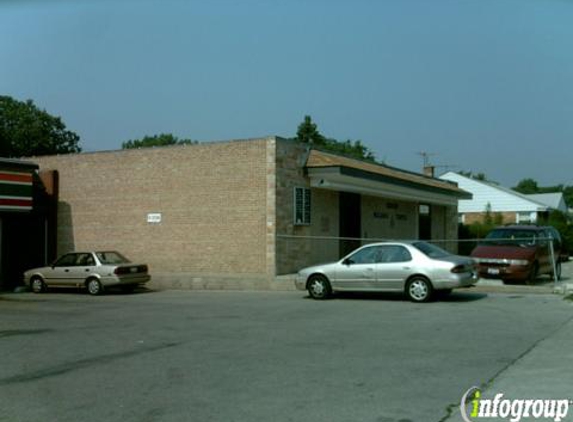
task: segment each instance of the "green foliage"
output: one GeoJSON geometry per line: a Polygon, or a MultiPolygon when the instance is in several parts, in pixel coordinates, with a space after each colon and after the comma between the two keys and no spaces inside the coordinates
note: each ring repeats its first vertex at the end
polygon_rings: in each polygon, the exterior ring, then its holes
{"type": "Polygon", "coordinates": [[[563,193],[564,201],[568,207],[573,207],[573,186],[565,186],[562,184],[552,186],[540,187],[536,181],[530,178],[526,178],[521,180],[518,185],[512,188],[514,190],[523,194],[532,194],[555,193],[559,192],[563,193]]]}
{"type": "Polygon", "coordinates": [[[481,181],[485,181],[487,182],[496,183],[494,182],[489,180],[485,174],[486,173],[474,173],[471,171],[460,171],[459,174],[466,177],[481,181]]]}
{"type": "Polygon", "coordinates": [[[40,109],[30,100],[23,102],[14,99],[8,96],[0,96],[0,156],[7,157],[18,157],[73,153],[82,151],[79,145],[79,136],[66,128],[60,117],[55,117],[40,109]]]}
{"type": "Polygon", "coordinates": [[[561,235],[563,242],[567,246],[568,251],[573,252],[573,226],[569,217],[564,213],[558,210],[551,211],[547,220],[543,222],[544,225],[548,225],[553,227],[558,230],[561,235]]]}
{"type": "Polygon", "coordinates": [[[520,193],[525,194],[534,194],[539,193],[539,189],[538,185],[536,181],[530,178],[526,178],[521,180],[516,187],[512,188],[514,190],[520,193]]]}
{"type": "Polygon", "coordinates": [[[296,139],[301,142],[316,145],[320,145],[325,143],[326,138],[320,133],[316,124],[312,120],[311,116],[305,115],[302,123],[298,126],[296,139]]]}
{"type": "Polygon", "coordinates": [[[567,186],[563,188],[564,201],[569,208],[573,208],[573,186],[567,186]]]}
{"type": "Polygon", "coordinates": [[[174,145],[180,145],[195,144],[199,143],[190,139],[179,139],[175,136],[171,134],[158,134],[160,135],[145,136],[141,139],[131,140],[122,143],[122,149],[131,149],[153,147],[165,146],[174,145]]]}
{"type": "Polygon", "coordinates": [[[348,140],[342,142],[332,138],[327,138],[320,133],[317,126],[312,120],[311,116],[306,115],[303,121],[298,127],[296,139],[300,142],[309,144],[319,149],[328,151],[353,158],[375,162],[375,157],[373,152],[359,140],[354,141],[348,140]]]}

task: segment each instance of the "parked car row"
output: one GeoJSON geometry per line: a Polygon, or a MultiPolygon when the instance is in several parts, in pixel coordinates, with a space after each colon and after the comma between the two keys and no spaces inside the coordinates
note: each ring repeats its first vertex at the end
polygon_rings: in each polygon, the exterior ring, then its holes
{"type": "Polygon", "coordinates": [[[313,299],[324,299],[336,292],[354,291],[403,292],[414,302],[426,302],[437,296],[449,294],[453,288],[472,287],[479,278],[498,278],[507,283],[514,282],[533,283],[541,274],[548,274],[557,279],[561,278],[561,262],[569,259],[558,231],[551,227],[515,225],[496,228],[473,250],[470,257],[457,256],[426,242],[386,242],[367,245],[360,248],[336,262],[306,268],[298,272],[295,283],[297,289],[306,290],[313,299]]]}
{"type": "MultiPolygon", "coordinates": [[[[551,227],[545,227],[516,225],[499,227],[491,231],[472,252],[470,257],[454,255],[430,243],[422,241],[373,243],[359,248],[336,262],[301,269],[296,276],[295,285],[297,289],[307,291],[313,299],[325,299],[334,293],[348,291],[371,292],[404,292],[413,302],[426,302],[436,297],[448,295],[454,288],[466,288],[475,285],[479,278],[498,278],[506,282],[521,282],[532,283],[539,275],[548,274],[558,280],[561,276],[561,262],[568,259],[559,232],[551,227]]],[[[117,251],[89,251],[68,253],[62,256],[49,266],[29,270],[24,273],[24,282],[36,293],[44,292],[51,287],[63,287],[86,288],[89,294],[96,295],[111,287],[118,287],[124,291],[132,291],[138,286],[147,283],[151,278],[146,264],[134,264],[117,251]]]]}

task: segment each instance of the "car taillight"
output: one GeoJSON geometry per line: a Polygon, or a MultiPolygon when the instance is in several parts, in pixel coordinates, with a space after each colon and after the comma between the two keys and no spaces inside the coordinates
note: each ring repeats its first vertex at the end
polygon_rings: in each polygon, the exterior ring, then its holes
{"type": "Polygon", "coordinates": [[[463,265],[458,265],[454,267],[451,270],[452,273],[462,273],[467,271],[465,266],[463,265]]]}
{"type": "Polygon", "coordinates": [[[114,271],[114,274],[118,275],[125,274],[129,273],[129,268],[127,267],[116,267],[114,271]]]}

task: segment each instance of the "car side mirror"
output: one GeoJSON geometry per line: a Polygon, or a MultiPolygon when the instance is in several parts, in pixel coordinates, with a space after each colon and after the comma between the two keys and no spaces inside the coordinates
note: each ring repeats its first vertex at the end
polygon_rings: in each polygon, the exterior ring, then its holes
{"type": "Polygon", "coordinates": [[[349,266],[354,263],[350,258],[347,258],[343,260],[342,264],[345,265],[349,266]]]}

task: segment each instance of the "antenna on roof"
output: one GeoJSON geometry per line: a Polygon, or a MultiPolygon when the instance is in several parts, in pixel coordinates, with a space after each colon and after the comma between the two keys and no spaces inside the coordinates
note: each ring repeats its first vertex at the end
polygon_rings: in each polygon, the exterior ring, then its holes
{"type": "Polygon", "coordinates": [[[429,166],[430,164],[429,156],[433,156],[437,155],[434,153],[430,153],[425,151],[421,151],[417,153],[418,155],[422,156],[423,160],[423,166],[424,168],[429,166]]]}

